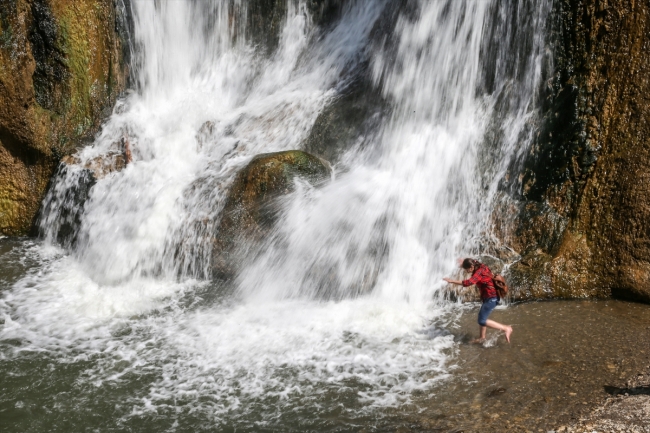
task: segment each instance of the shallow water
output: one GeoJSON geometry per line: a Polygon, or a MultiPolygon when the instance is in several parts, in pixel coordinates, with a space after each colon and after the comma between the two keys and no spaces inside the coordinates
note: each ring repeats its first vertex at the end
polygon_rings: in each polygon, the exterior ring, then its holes
{"type": "Polygon", "coordinates": [[[514,325],[513,343],[507,344],[500,333],[489,330],[486,345],[468,344],[477,332],[475,305],[449,305],[446,315],[433,308],[422,310],[422,324],[408,326],[397,305],[391,308],[367,301],[310,304],[264,305],[265,312],[253,312],[235,303],[228,305],[208,296],[216,287],[196,287],[190,296],[169,296],[156,309],[133,315],[83,316],[71,310],[70,329],[43,319],[59,320],[47,308],[67,309],[69,300],[43,297],[44,286],[33,290],[34,306],[19,297],[27,276],[38,276],[48,265],[46,251],[33,240],[0,239],[0,281],[4,316],[0,334],[0,431],[317,431],[489,431],[550,429],[591,408],[605,393],[604,386],[614,385],[650,364],[650,307],[618,301],[562,301],[514,305],[494,311],[492,319],[514,325]],[[44,317],[30,324],[24,309],[39,308],[44,317]],[[400,322],[404,325],[400,336],[386,333],[400,322]],[[328,322],[332,332],[309,327],[328,322]]]}
{"type": "Polygon", "coordinates": [[[544,302],[515,305],[493,312],[491,319],[513,325],[512,344],[507,344],[501,332],[488,330],[488,342],[484,345],[469,344],[470,338],[476,335],[475,310],[465,314],[451,330],[459,344],[452,379],[417,403],[424,411],[416,416],[415,428],[459,429],[465,431],[548,431],[579,416],[589,410],[606,396],[605,386],[614,386],[650,365],[650,306],[614,300],[600,301],[583,300],[544,302]]]}

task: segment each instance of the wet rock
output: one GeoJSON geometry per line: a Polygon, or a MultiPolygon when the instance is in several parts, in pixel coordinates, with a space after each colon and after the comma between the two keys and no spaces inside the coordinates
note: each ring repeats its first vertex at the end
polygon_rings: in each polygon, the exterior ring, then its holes
{"type": "MultiPolygon", "coordinates": [[[[53,179],[66,178],[71,170],[75,173],[70,177],[73,183],[71,187],[65,189],[65,194],[61,197],[55,194],[48,194],[44,200],[40,214],[50,216],[51,220],[48,225],[54,234],[55,241],[65,248],[70,248],[76,244],[85,204],[89,198],[91,190],[97,181],[114,172],[120,171],[126,167],[126,158],[123,152],[114,152],[109,154],[96,157],[82,164],[81,160],[77,156],[71,155],[63,157],[53,179]]],[[[58,182],[53,182],[54,186],[58,182]]]]}
{"type": "MultiPolygon", "coordinates": [[[[53,241],[64,248],[68,249],[73,247],[77,243],[79,230],[81,226],[81,219],[84,211],[84,207],[90,196],[90,191],[96,182],[96,178],[91,170],[84,168],[77,171],[74,177],[74,186],[66,189],[63,196],[48,195],[44,201],[41,212],[51,216],[52,218],[51,231],[54,237],[53,241]]],[[[67,177],[68,171],[75,169],[74,164],[70,164],[62,161],[57,172],[55,174],[54,179],[67,177]]]]}
{"type": "MultiPolygon", "coordinates": [[[[251,0],[246,3],[246,24],[245,29],[248,40],[252,40],[256,45],[265,49],[268,54],[273,52],[279,44],[282,27],[287,15],[287,2],[283,0],[251,0]]],[[[349,0],[308,0],[306,3],[307,11],[310,15],[315,25],[325,27],[334,21],[341,13],[344,6],[349,0]]],[[[235,15],[239,12],[236,7],[234,11],[235,15]]]]}
{"type": "MultiPolygon", "coordinates": [[[[127,161],[125,154],[122,152],[112,152],[105,155],[101,155],[88,161],[83,164],[83,168],[89,172],[96,181],[105,177],[111,173],[120,171],[126,167],[127,161]]],[[[80,159],[76,156],[72,155],[68,155],[62,159],[61,164],[68,165],[80,165],[81,163],[80,159]]]]}
{"type": "Polygon", "coordinates": [[[509,269],[508,276],[508,281],[513,289],[513,295],[516,300],[531,300],[541,298],[550,298],[554,297],[551,281],[548,275],[547,268],[552,258],[553,257],[539,249],[522,257],[520,261],[515,262],[509,269]]]}
{"type": "Polygon", "coordinates": [[[72,2],[61,0],[36,0],[28,1],[0,1],[0,234],[18,235],[27,233],[31,227],[50,178],[56,169],[61,156],[68,154],[97,132],[102,121],[125,85],[127,72],[123,55],[124,39],[116,31],[116,4],[121,3],[110,0],[83,0],[72,2]]]}
{"type": "Polygon", "coordinates": [[[304,151],[293,150],[281,152],[257,155],[237,175],[230,189],[222,213],[222,217],[214,240],[213,269],[216,276],[229,277],[233,275],[245,252],[242,248],[249,248],[264,238],[275,223],[278,210],[276,199],[293,191],[296,177],[315,185],[321,184],[331,178],[331,168],[327,162],[304,151]]]}
{"type": "Polygon", "coordinates": [[[571,298],[613,296],[650,303],[650,177],[646,168],[650,163],[650,57],[646,54],[650,41],[650,3],[630,0],[572,2],[568,0],[554,2],[554,22],[550,38],[555,46],[555,75],[545,83],[542,127],[519,176],[514,176],[520,196],[513,196],[516,217],[507,220],[508,212],[500,210],[498,235],[522,255],[539,250],[547,256],[536,270],[517,269],[528,283],[523,298],[550,297],[571,298]]]}
{"type": "Polygon", "coordinates": [[[451,285],[445,292],[446,298],[453,302],[457,302],[459,301],[463,303],[474,302],[479,302],[481,301],[478,290],[474,286],[466,287],[451,285]]]}
{"type": "Polygon", "coordinates": [[[388,102],[383,98],[380,91],[374,87],[366,69],[362,68],[350,86],[342,90],[340,94],[319,114],[304,145],[305,150],[329,161],[337,161],[343,152],[356,144],[358,140],[374,136],[380,129],[382,123],[390,109],[388,102]]]}

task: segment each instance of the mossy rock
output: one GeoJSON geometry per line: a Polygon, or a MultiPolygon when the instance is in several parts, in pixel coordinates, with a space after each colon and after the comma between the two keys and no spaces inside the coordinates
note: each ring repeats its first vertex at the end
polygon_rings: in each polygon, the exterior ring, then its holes
{"type": "Polygon", "coordinates": [[[521,267],[522,281],[533,299],[548,297],[576,298],[612,296],[650,303],[650,200],[650,178],[647,168],[650,163],[650,57],[646,54],[650,41],[650,3],[646,1],[614,0],[606,2],[591,0],[581,2],[558,0],[553,3],[548,39],[552,46],[554,71],[541,90],[540,125],[535,141],[521,162],[521,170],[510,175],[512,185],[506,185],[514,200],[523,202],[515,219],[499,236],[504,242],[523,255],[539,249],[549,256],[544,267],[521,267]]]}
{"type": "Polygon", "coordinates": [[[519,301],[529,301],[539,299],[550,299],[555,297],[552,291],[552,283],[548,271],[552,259],[551,255],[547,254],[540,250],[536,250],[528,253],[508,268],[507,280],[511,289],[511,299],[519,301]]]}
{"type": "Polygon", "coordinates": [[[214,241],[213,267],[215,274],[224,277],[232,276],[245,253],[242,247],[248,247],[262,240],[267,235],[277,219],[278,208],[276,199],[293,191],[296,177],[318,186],[331,178],[331,168],[328,162],[308,153],[296,150],[256,155],[237,175],[226,198],[221,220],[214,241]]]}
{"type": "Polygon", "coordinates": [[[125,88],[128,71],[124,56],[126,41],[117,28],[120,23],[114,0],[43,0],[21,1],[9,0],[0,3],[0,235],[25,235],[31,230],[50,179],[55,172],[62,156],[72,153],[76,148],[92,140],[120,93],[125,88]]]}

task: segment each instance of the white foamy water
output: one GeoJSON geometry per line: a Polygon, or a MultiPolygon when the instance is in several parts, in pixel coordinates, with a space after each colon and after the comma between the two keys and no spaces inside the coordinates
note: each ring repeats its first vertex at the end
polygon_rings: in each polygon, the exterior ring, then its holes
{"type": "Polygon", "coordinates": [[[45,246],[35,248],[43,264],[4,293],[0,309],[6,318],[0,338],[24,340],[24,345],[3,357],[31,351],[54,353],[65,362],[94,359],[81,379],[100,387],[129,380],[133,375],[149,377],[145,396],[125,396],[133,410],[123,418],[166,410],[208,415],[223,423],[254,417],[271,426],[284,413],[330,412],[343,405],[345,413],[362,413],[411,401],[413,392],[430,390],[449,375],[454,339],[444,328],[453,320],[455,308],[438,297],[442,277],[454,272],[458,256],[478,252],[499,179],[527,145],[540,75],[546,2],[532,2],[537,14],[532,23],[520,16],[513,20],[523,28],[520,33],[508,27],[506,14],[523,9],[482,0],[419,2],[413,9],[400,14],[391,34],[377,35],[378,28],[390,28],[391,3],[371,0],[350,2],[333,26],[318,30],[303,1],[288,0],[277,49],[267,58],[246,37],[247,2],[134,2],[138,89],[122,99],[93,145],[79,152],[82,162],[117,150],[121,137],[129,138],[134,157],[125,169],[97,180],[83,209],[76,245],[65,251],[54,247],[69,192],[79,183],[80,167],[73,167],[59,177],[48,197],[41,223],[45,246]],[[294,192],[282,199],[281,217],[269,238],[244,261],[234,282],[210,284],[212,242],[227,189],[236,172],[258,153],[301,148],[316,120],[367,60],[374,85],[392,108],[371,142],[342,154],[333,182],[317,188],[299,181],[294,192]],[[509,54],[485,40],[489,32],[528,39],[526,58],[505,72],[500,67],[509,54]],[[496,49],[496,85],[488,92],[481,52],[496,49]],[[504,138],[497,144],[485,142],[489,127],[501,130],[504,138]],[[502,113],[497,98],[513,100],[502,113]],[[485,146],[494,146],[490,159],[483,156],[485,146]]]}

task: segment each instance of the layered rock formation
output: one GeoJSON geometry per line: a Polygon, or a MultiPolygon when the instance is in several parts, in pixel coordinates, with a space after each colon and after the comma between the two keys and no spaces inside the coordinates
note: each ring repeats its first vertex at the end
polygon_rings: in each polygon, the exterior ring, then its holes
{"type": "Polygon", "coordinates": [[[632,0],[557,0],[554,6],[556,28],[552,37],[556,42],[555,77],[547,83],[544,120],[537,141],[526,161],[520,177],[521,195],[495,218],[495,227],[501,238],[524,257],[510,269],[516,299],[530,299],[616,296],[650,302],[650,180],[647,167],[650,161],[650,6],[648,2],[632,0]],[[508,213],[517,215],[513,224],[502,224],[508,213]]]}
{"type": "Polygon", "coordinates": [[[20,235],[29,231],[49,181],[60,158],[91,137],[98,129],[102,120],[109,114],[117,96],[125,88],[127,75],[125,59],[128,52],[122,31],[126,28],[126,18],[117,7],[123,3],[109,0],[8,0],[0,3],[0,234],[20,235]]]}

